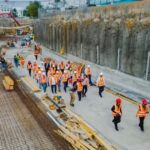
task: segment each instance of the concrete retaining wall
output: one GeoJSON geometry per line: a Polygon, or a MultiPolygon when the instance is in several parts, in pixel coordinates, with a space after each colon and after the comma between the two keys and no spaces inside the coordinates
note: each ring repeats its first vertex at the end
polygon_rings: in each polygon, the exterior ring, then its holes
{"type": "MultiPolygon", "coordinates": [[[[86,13],[78,13],[73,16],[67,17],[69,16],[55,16],[51,18],[44,18],[36,21],[34,30],[37,40],[54,51],[59,52],[61,47],[65,49],[65,53],[73,55],[92,62],[102,66],[110,67],[110,68],[119,70],[122,72],[138,77],[145,79],[146,78],[146,72],[149,72],[148,75],[150,74],[150,68],[147,67],[148,53],[150,50],[150,16],[149,18],[150,11],[145,11],[148,9],[141,9],[140,11],[135,9],[133,11],[128,11],[128,13],[125,13],[126,8],[127,7],[123,8],[124,12],[120,13],[116,6],[110,9],[113,11],[108,13],[105,8],[103,11],[99,12],[98,11],[89,17],[86,13]],[[101,15],[105,13],[103,12],[107,12],[105,15],[101,15]]],[[[150,76],[147,77],[150,81],[150,76]]]]}

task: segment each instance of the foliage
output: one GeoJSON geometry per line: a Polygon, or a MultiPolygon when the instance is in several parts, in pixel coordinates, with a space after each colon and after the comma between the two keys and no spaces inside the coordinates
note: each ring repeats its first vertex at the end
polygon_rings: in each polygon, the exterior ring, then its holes
{"type": "Polygon", "coordinates": [[[12,11],[12,14],[16,17],[18,17],[18,13],[16,8],[15,7],[12,11]]]}
{"type": "Polygon", "coordinates": [[[23,12],[24,16],[27,16],[35,18],[38,17],[38,9],[42,7],[43,6],[39,3],[41,2],[35,1],[33,2],[31,2],[26,8],[23,12]]]}

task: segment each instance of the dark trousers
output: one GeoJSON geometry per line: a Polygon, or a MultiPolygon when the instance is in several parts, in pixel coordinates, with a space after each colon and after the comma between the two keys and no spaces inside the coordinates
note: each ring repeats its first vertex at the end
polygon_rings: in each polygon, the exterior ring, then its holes
{"type": "Polygon", "coordinates": [[[94,85],[92,83],[91,76],[92,75],[88,75],[89,83],[90,85],[94,85]]]}
{"type": "Polygon", "coordinates": [[[81,101],[81,99],[82,91],[77,91],[78,96],[78,100],[81,101]]]}
{"type": "Polygon", "coordinates": [[[52,93],[56,93],[57,92],[57,88],[56,85],[51,85],[51,89],[52,93]]]}
{"type": "Polygon", "coordinates": [[[46,70],[46,77],[48,74],[48,69],[44,69],[46,70]]]}
{"type": "Polygon", "coordinates": [[[30,78],[31,76],[31,69],[28,69],[29,73],[30,78]]]}
{"type": "Polygon", "coordinates": [[[61,92],[61,82],[59,80],[57,84],[58,88],[58,91],[61,92]]]}
{"type": "Polygon", "coordinates": [[[38,55],[34,55],[36,60],[38,59],[38,55]]]}
{"type": "Polygon", "coordinates": [[[87,85],[83,85],[83,89],[82,94],[84,96],[86,96],[87,90],[87,85]]]}
{"type": "Polygon", "coordinates": [[[64,82],[64,91],[67,92],[67,87],[68,83],[66,82],[64,82]]]}
{"type": "Polygon", "coordinates": [[[119,114],[118,116],[114,116],[113,123],[114,121],[115,129],[118,130],[118,125],[117,124],[121,122],[121,116],[119,114]]]}
{"type": "Polygon", "coordinates": [[[145,117],[139,117],[139,121],[140,121],[139,125],[142,131],[144,131],[144,121],[145,117]]]}
{"type": "Polygon", "coordinates": [[[104,90],[104,86],[100,86],[99,89],[99,96],[102,97],[102,93],[104,90]]]}

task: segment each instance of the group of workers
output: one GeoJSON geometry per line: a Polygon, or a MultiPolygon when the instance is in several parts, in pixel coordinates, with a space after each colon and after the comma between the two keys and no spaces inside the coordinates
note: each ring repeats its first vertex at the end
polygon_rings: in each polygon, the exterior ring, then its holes
{"type": "MultiPolygon", "coordinates": [[[[138,109],[136,115],[136,117],[139,117],[139,126],[142,132],[143,130],[144,132],[144,121],[146,117],[149,112],[148,100],[144,99],[143,98],[141,104],[139,104],[138,109]]],[[[121,121],[122,111],[122,101],[119,97],[118,99],[117,97],[115,105],[113,105],[111,109],[112,113],[112,114],[114,118],[112,121],[114,124],[116,130],[119,131],[118,127],[118,123],[122,122],[121,121]]]]}
{"type": "MultiPolygon", "coordinates": [[[[55,60],[51,60],[50,62],[48,58],[46,58],[44,62],[41,62],[41,64],[38,64],[37,60],[32,61],[34,62],[28,61],[27,65],[28,73],[29,71],[29,76],[34,78],[37,82],[39,86],[39,88],[43,88],[43,90],[46,94],[47,88],[49,86],[51,86],[51,93],[55,94],[62,91],[61,87],[63,84],[63,88],[64,92],[65,92],[69,91],[70,95],[70,105],[73,106],[76,98],[75,94],[77,91],[78,99],[80,102],[82,98],[82,97],[86,97],[86,94],[88,90],[88,86],[90,85],[94,85],[91,78],[92,74],[90,65],[87,65],[83,71],[81,66],[76,66],[76,68],[73,68],[72,63],[69,61],[66,63],[62,61],[62,62],[58,64],[55,60]]],[[[119,131],[118,127],[118,123],[122,122],[121,121],[122,111],[122,100],[119,98],[117,98],[115,103],[111,108],[113,119],[112,121],[116,130],[119,131]]],[[[139,126],[142,132],[143,130],[144,132],[144,120],[146,117],[149,111],[148,101],[145,99],[143,99],[141,104],[139,105],[138,110],[136,116],[139,117],[139,126]]],[[[97,88],[98,86],[98,93],[100,97],[101,99],[102,97],[102,92],[104,91],[105,85],[105,79],[103,73],[101,72],[98,77],[96,83],[97,88]]],[[[16,57],[19,57],[20,63],[23,69],[25,62],[23,56],[21,57],[17,56],[20,54],[17,54],[16,57]],[[23,64],[20,62],[23,61],[23,64]]]]}

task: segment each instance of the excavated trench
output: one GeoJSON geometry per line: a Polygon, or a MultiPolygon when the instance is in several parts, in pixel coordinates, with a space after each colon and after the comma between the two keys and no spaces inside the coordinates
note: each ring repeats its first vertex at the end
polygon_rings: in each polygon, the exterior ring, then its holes
{"type": "Polygon", "coordinates": [[[12,79],[14,79],[15,83],[15,87],[14,91],[8,92],[5,91],[2,82],[4,75],[3,73],[0,73],[0,128],[0,148],[8,150],[13,149],[21,149],[25,150],[29,149],[34,150],[69,150],[73,149],[68,142],[67,142],[61,137],[56,133],[57,128],[55,124],[48,117],[46,113],[46,109],[41,104],[39,100],[34,97],[33,93],[23,84],[18,80],[19,78],[12,73],[6,72],[5,75],[10,75],[12,79]]]}

